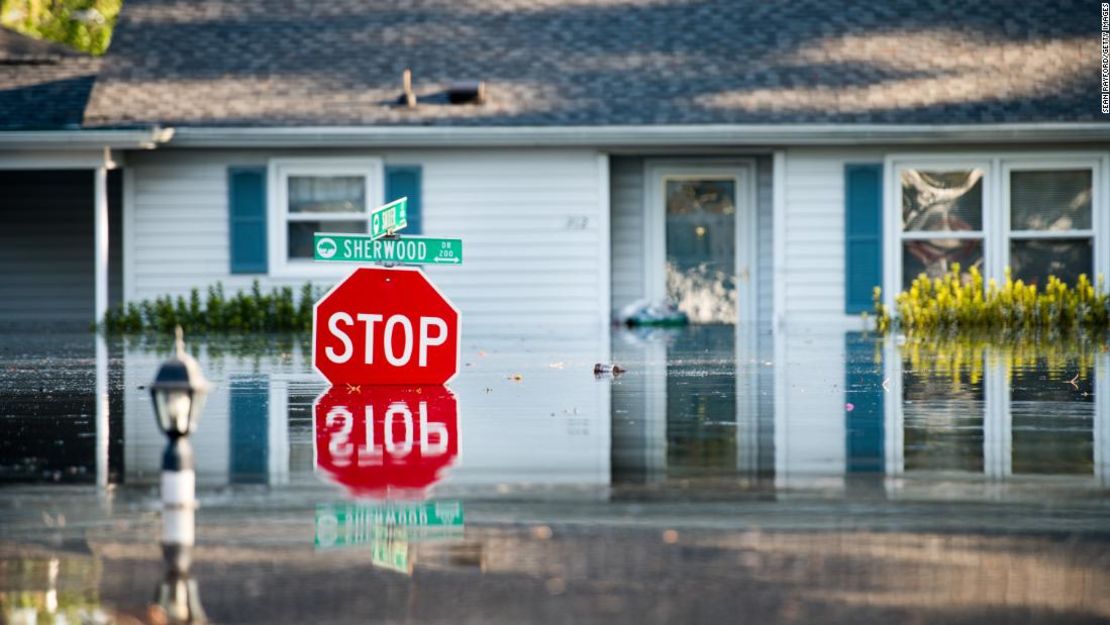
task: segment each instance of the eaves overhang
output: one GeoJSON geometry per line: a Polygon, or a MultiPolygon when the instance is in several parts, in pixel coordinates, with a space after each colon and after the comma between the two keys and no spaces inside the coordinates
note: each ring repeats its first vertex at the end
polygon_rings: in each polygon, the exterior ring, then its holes
{"type": "Polygon", "coordinates": [[[9,150],[34,150],[38,151],[67,150],[109,149],[116,150],[139,149],[152,149],[170,140],[174,133],[174,129],[156,127],[143,129],[106,129],[26,130],[0,131],[0,149],[9,150]]]}
{"type": "Polygon", "coordinates": [[[1016,124],[942,125],[869,125],[847,124],[805,125],[699,125],[462,127],[458,126],[250,127],[176,127],[166,145],[170,147],[195,148],[235,147],[241,148],[476,147],[592,147],[602,148],[686,146],[800,146],[1017,143],[1087,143],[1110,142],[1110,123],[1022,123],[1016,124]]]}

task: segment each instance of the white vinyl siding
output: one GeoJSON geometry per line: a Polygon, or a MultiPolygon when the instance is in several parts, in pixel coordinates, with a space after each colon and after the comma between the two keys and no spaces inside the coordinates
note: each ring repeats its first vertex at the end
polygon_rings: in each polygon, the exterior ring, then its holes
{"type": "MultiPolygon", "coordinates": [[[[379,157],[388,163],[422,166],[424,235],[463,238],[464,262],[460,267],[427,267],[428,274],[463,313],[464,324],[484,326],[597,324],[608,319],[601,300],[608,300],[608,287],[598,268],[608,252],[609,240],[601,207],[605,205],[597,153],[589,150],[487,150],[467,151],[329,151],[324,158],[379,157]]],[[[229,292],[248,288],[255,277],[229,274],[227,167],[268,164],[272,158],[304,158],[312,152],[198,151],[136,154],[129,161],[131,183],[125,191],[128,254],[125,269],[125,289],[128,302],[165,294],[186,295],[194,287],[202,289],[220,280],[229,292]]],[[[304,277],[257,276],[263,287],[304,284],[304,277]]],[[[354,266],[336,263],[331,277],[313,277],[313,283],[326,286],[345,275],[354,266]]],[[[276,218],[271,205],[268,218],[276,218]]]]}
{"type": "Polygon", "coordinates": [[[783,280],[785,321],[789,327],[804,328],[811,324],[850,321],[845,312],[845,249],[844,196],[845,165],[852,163],[882,163],[884,154],[876,151],[840,149],[789,149],[785,155],[785,194],[784,200],[785,228],[783,280]]]}

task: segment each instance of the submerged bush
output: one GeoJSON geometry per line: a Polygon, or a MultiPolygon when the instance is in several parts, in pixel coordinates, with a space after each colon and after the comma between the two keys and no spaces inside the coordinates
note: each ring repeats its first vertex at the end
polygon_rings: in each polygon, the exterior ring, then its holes
{"type": "Polygon", "coordinates": [[[323,293],[307,283],[301,287],[298,301],[293,288],[286,286],[264,292],[256,279],[250,290],[238,292],[228,298],[221,283],[209,286],[203,304],[200,291],[194,287],[187,298],[166,296],[114,307],[108,311],[99,327],[110,333],[172,332],[179,324],[187,333],[220,332],[306,332],[311,330],[313,304],[323,293]]]}
{"type": "Polygon", "coordinates": [[[1035,285],[1027,285],[1021,280],[1013,280],[1007,267],[1004,283],[1000,288],[992,278],[986,285],[977,268],[971,268],[967,277],[962,277],[959,263],[954,263],[950,272],[933,280],[921,273],[908,289],[896,295],[893,312],[881,302],[881,290],[877,286],[874,292],[875,311],[878,331],[885,332],[894,324],[908,331],[931,331],[959,329],[992,330],[1085,330],[1106,328],[1110,319],[1110,301],[1101,278],[1096,288],[1084,273],[1080,275],[1073,288],[1051,275],[1042,291],[1035,285]]]}

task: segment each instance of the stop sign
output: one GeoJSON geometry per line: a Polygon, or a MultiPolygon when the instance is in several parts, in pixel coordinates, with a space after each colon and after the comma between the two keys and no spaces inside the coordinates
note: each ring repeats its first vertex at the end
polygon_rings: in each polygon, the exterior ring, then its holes
{"type": "Polygon", "coordinates": [[[398,268],[362,267],[353,272],[315,304],[313,314],[313,367],[332,384],[444,384],[457,373],[459,358],[459,313],[418,268],[398,268]]]}
{"type": "Polygon", "coordinates": [[[445,386],[369,386],[353,392],[343,387],[332,387],[316,400],[313,411],[315,467],[332,481],[342,484],[354,495],[368,497],[402,496],[421,497],[426,489],[443,477],[445,470],[455,462],[459,450],[456,398],[445,386]]]}

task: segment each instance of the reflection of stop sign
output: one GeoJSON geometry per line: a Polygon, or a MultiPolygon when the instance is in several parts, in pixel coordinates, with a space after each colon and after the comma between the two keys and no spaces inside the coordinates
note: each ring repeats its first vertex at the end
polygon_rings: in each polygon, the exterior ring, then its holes
{"type": "Polygon", "coordinates": [[[457,403],[453,394],[444,386],[403,387],[399,386],[362,387],[360,392],[351,393],[345,388],[333,387],[318,398],[314,406],[314,448],[317,468],[357,496],[382,497],[388,495],[421,496],[426,489],[443,477],[444,470],[454,462],[458,455],[457,403]]]}
{"type": "Polygon", "coordinates": [[[313,365],[331,384],[444,384],[457,373],[459,354],[459,314],[453,306],[418,269],[365,267],[357,269],[315,304],[313,320],[313,365]]]}

